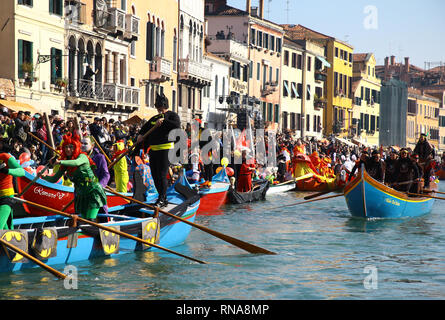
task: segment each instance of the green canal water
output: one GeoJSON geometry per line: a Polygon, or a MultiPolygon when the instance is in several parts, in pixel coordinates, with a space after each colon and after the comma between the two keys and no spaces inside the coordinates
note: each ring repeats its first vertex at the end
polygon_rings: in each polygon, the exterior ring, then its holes
{"type": "MultiPolygon", "coordinates": [[[[277,253],[276,255],[252,255],[197,229],[193,229],[185,243],[173,250],[211,263],[203,265],[166,253],[140,252],[127,254],[114,258],[102,258],[77,264],[77,288],[66,288],[64,281],[57,279],[42,269],[32,269],[14,273],[0,273],[0,299],[91,300],[266,300],[350,299],[371,300],[402,299],[429,299],[440,300],[445,298],[445,201],[437,200],[431,213],[418,218],[384,221],[368,221],[351,218],[343,197],[309,203],[297,206],[273,209],[280,206],[297,202],[307,194],[289,192],[268,196],[266,201],[239,206],[227,205],[219,215],[198,216],[194,222],[277,253]]],[[[445,191],[445,183],[441,182],[439,190],[445,191]]],[[[63,271],[64,266],[55,266],[59,271],[63,271]]]]}

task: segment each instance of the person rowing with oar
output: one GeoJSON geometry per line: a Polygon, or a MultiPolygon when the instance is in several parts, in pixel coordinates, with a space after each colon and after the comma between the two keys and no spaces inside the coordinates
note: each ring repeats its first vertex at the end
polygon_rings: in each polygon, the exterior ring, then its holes
{"type": "Polygon", "coordinates": [[[73,135],[69,133],[63,137],[61,155],[60,159],[53,161],[53,165],[60,164],[60,169],[52,176],[46,176],[42,178],[49,182],[55,183],[65,173],[74,184],[74,202],[75,212],[80,214],[84,219],[95,220],[100,208],[107,204],[107,199],[103,188],[99,183],[98,178],[94,175],[92,167],[96,165],[87,154],[81,151],[81,143],[78,135],[73,135]]]}
{"type": "Polygon", "coordinates": [[[420,181],[420,174],[418,168],[408,156],[408,151],[405,147],[400,150],[400,156],[397,162],[395,170],[395,183],[393,183],[394,189],[405,192],[409,191],[413,182],[417,182],[420,181]]]}
{"type": "Polygon", "coordinates": [[[154,205],[162,207],[168,206],[167,195],[168,182],[167,175],[170,164],[168,153],[169,155],[169,150],[174,148],[174,142],[169,140],[168,136],[171,130],[180,128],[180,119],[177,113],[168,110],[169,106],[168,100],[164,94],[160,95],[158,94],[156,98],[155,107],[157,108],[158,114],[149,119],[147,123],[143,126],[139,132],[136,144],[138,145],[143,144],[143,149],[145,150],[149,149],[150,166],[155,186],[159,196],[154,205]],[[155,130],[144,139],[144,135],[153,128],[157,128],[155,130]]]}
{"type": "Polygon", "coordinates": [[[5,143],[4,138],[0,135],[0,229],[11,230],[13,229],[13,202],[12,197],[14,196],[13,177],[21,177],[25,176],[25,171],[11,154],[9,154],[9,146],[5,143]]]}

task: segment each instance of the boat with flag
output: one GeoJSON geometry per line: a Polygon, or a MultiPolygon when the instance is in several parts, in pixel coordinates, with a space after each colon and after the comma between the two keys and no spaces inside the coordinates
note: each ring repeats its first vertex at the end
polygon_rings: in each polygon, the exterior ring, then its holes
{"type": "Polygon", "coordinates": [[[414,217],[424,215],[430,212],[434,203],[434,198],[426,197],[411,197],[404,193],[393,189],[375,180],[362,168],[360,174],[353,180],[345,186],[344,195],[349,211],[353,217],[366,218],[395,218],[414,217]]]}

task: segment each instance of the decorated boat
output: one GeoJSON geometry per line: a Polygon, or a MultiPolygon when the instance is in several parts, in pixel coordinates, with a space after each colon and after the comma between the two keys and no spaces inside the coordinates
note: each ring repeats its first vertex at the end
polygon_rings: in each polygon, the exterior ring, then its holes
{"type": "MultiPolygon", "coordinates": [[[[411,197],[404,193],[393,189],[373,179],[366,171],[362,169],[359,175],[353,180],[345,186],[344,195],[349,211],[353,217],[368,218],[393,218],[414,217],[424,215],[430,212],[434,203],[434,199],[427,197],[411,197]]],[[[432,187],[436,188],[434,182],[432,187]]]]}
{"type": "Polygon", "coordinates": [[[294,190],[296,186],[294,180],[290,180],[282,183],[274,184],[270,184],[269,189],[267,192],[267,194],[278,194],[293,190],[294,190]]]}
{"type": "Polygon", "coordinates": [[[231,186],[228,192],[228,203],[236,204],[240,204],[252,202],[261,200],[265,200],[267,193],[269,189],[270,183],[268,180],[255,180],[252,182],[253,186],[252,191],[246,192],[239,192],[231,186]]]}
{"type": "MultiPolygon", "coordinates": [[[[48,265],[66,265],[103,256],[116,256],[131,252],[143,250],[156,251],[162,250],[90,225],[79,223],[73,228],[72,219],[57,215],[43,216],[14,219],[14,230],[0,230],[0,238],[24,251],[48,265]]],[[[98,218],[101,226],[115,228],[119,231],[139,238],[164,248],[170,248],[183,244],[190,232],[192,226],[170,216],[155,212],[138,204],[128,204],[111,208],[108,214],[99,214],[98,218]]],[[[170,189],[170,204],[163,209],[190,222],[194,222],[199,204],[199,195],[187,197],[177,192],[173,197],[170,189]]],[[[0,251],[0,272],[16,271],[39,266],[32,262],[22,256],[8,249],[0,251]]]]}

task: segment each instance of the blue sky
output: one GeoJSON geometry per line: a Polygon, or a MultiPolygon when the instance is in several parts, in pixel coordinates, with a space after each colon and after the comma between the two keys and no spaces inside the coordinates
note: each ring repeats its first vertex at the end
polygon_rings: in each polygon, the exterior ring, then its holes
{"type": "MultiPolygon", "coordinates": [[[[374,52],[378,63],[382,65],[386,56],[395,55],[397,62],[403,61],[405,57],[410,57],[410,63],[424,69],[425,61],[445,63],[445,1],[441,0],[376,0],[372,1],[366,0],[264,0],[265,4],[264,14],[266,19],[279,23],[299,24],[347,42],[354,46],[355,53],[374,52]],[[371,11],[364,10],[371,5],[371,11]]],[[[245,10],[246,0],[226,0],[229,5],[245,10]]],[[[252,6],[258,6],[258,0],[252,0],[252,6]]]]}

